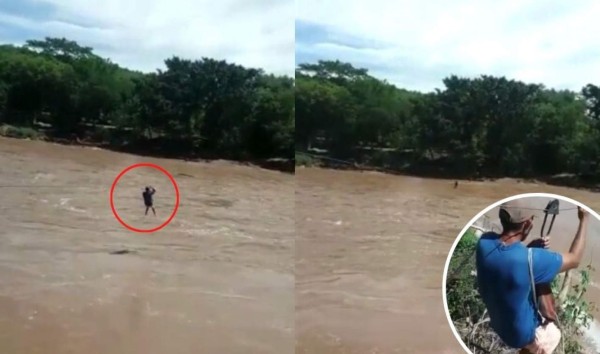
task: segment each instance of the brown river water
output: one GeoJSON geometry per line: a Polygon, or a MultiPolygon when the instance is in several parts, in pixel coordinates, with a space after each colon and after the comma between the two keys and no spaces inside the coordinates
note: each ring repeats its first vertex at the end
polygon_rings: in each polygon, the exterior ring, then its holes
{"type": "MultiPolygon", "coordinates": [[[[572,198],[600,212],[599,194],[581,190],[531,183],[524,183],[510,179],[480,182],[460,181],[458,188],[454,190],[454,181],[395,176],[366,172],[345,172],[315,169],[296,169],[296,350],[300,353],[465,353],[451,332],[444,310],[442,295],[443,270],[450,248],[462,228],[481,211],[498,200],[520,193],[553,193],[572,198]]],[[[552,229],[551,248],[563,250],[568,248],[577,226],[576,210],[560,212],[552,229]]],[[[591,225],[585,262],[593,259],[590,254],[596,249],[595,263],[600,262],[600,240],[598,222],[594,221],[591,225]]],[[[587,294],[588,299],[600,302],[600,294],[595,290],[587,294]]],[[[538,198],[533,204],[543,208],[547,201],[538,198]]],[[[591,277],[600,284],[600,270],[591,277]]],[[[539,234],[539,218],[532,235],[539,234]]],[[[491,219],[497,218],[497,209],[489,213],[491,219]]],[[[573,207],[565,202],[561,202],[561,208],[573,207]]]]}
{"type": "MultiPolygon", "coordinates": [[[[294,353],[294,179],[291,175],[223,162],[199,163],[138,157],[95,149],[0,138],[0,352],[4,354],[52,354],[75,353],[97,354],[260,353],[294,353]],[[167,169],[177,181],[182,196],[178,214],[168,226],[154,234],[139,234],[127,230],[113,218],[109,202],[109,190],[114,179],[122,169],[137,162],[154,162],[167,169]],[[127,254],[110,254],[121,250],[129,250],[127,254]]],[[[172,211],[175,202],[174,189],[166,176],[150,168],[138,168],[124,175],[115,189],[115,207],[123,220],[135,227],[149,229],[162,223],[172,211]],[[146,184],[157,188],[155,200],[157,216],[145,216],[141,193],[146,184]]]]}
{"type": "MultiPolygon", "coordinates": [[[[511,195],[532,192],[545,192],[566,195],[600,211],[598,195],[587,191],[506,180],[491,182],[463,182],[454,190],[453,181],[314,169],[298,169],[295,176],[225,162],[199,163],[138,157],[95,149],[0,138],[0,347],[5,354],[66,353],[278,353],[402,353],[463,353],[448,325],[442,302],[442,274],[448,251],[462,227],[489,204],[511,195]],[[122,169],[136,162],[154,162],[167,169],[177,181],[181,195],[179,211],[172,223],[152,235],[128,232],[112,215],[109,202],[110,185],[122,169]],[[131,253],[110,254],[121,249],[131,253]]],[[[126,223],[139,228],[152,228],[164,222],[175,204],[174,190],[168,179],[158,171],[141,167],[126,173],[115,188],[115,208],[126,223]],[[157,216],[145,216],[140,191],[146,184],[155,186],[157,216]]],[[[567,211],[559,215],[553,233],[553,247],[568,247],[576,213],[567,211]]],[[[594,231],[590,235],[590,251],[599,243],[594,231]]],[[[594,290],[587,296],[600,301],[600,296],[594,290]]],[[[592,274],[599,283],[600,274],[592,274]]]]}

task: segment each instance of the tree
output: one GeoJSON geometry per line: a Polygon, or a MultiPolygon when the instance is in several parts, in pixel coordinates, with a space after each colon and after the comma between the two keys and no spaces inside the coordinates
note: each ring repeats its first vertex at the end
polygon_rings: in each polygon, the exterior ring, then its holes
{"type": "Polygon", "coordinates": [[[172,57],[165,60],[166,69],[146,74],[126,69],[94,53],[93,49],[63,38],[46,38],[42,40],[31,40],[21,47],[6,45],[0,46],[0,112],[2,120],[14,125],[33,126],[42,122],[51,126],[46,133],[67,138],[75,137],[96,140],[123,148],[127,147],[176,156],[194,156],[198,154],[235,158],[268,158],[278,156],[291,158],[294,132],[294,80],[287,77],[266,75],[263,71],[209,58],[194,60],[172,57]]]}
{"type": "Polygon", "coordinates": [[[26,41],[25,48],[59,59],[69,62],[69,61],[94,57],[91,47],[83,47],[73,41],[68,40],[65,38],[55,38],[47,37],[43,40],[30,40],[26,41]]]}
{"type": "Polygon", "coordinates": [[[587,109],[587,113],[588,117],[592,119],[596,122],[600,122],[600,87],[592,84],[587,84],[582,90],[582,95],[585,101],[587,109]]]}
{"type": "Polygon", "coordinates": [[[356,142],[353,135],[356,114],[356,110],[351,93],[345,88],[329,82],[311,78],[298,78],[296,85],[296,105],[297,143],[307,147],[319,138],[323,140],[326,147],[343,154],[348,152],[356,142]]]}
{"type": "Polygon", "coordinates": [[[339,61],[320,61],[315,64],[301,63],[296,70],[296,126],[296,142],[299,149],[321,148],[327,150],[331,157],[365,162],[388,168],[393,165],[406,170],[466,177],[499,176],[546,176],[567,172],[591,179],[600,179],[600,168],[597,157],[600,151],[600,89],[591,84],[585,87],[580,94],[570,91],[556,91],[537,84],[531,84],[505,78],[484,75],[473,78],[451,75],[443,80],[444,88],[430,93],[410,92],[369,75],[368,71],[339,61]]]}

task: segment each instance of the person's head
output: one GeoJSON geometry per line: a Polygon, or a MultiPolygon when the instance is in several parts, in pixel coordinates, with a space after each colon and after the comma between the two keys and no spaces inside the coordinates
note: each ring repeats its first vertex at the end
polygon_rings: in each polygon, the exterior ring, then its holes
{"type": "Polygon", "coordinates": [[[145,189],[146,192],[149,192],[150,191],[150,187],[148,186],[146,186],[145,189]]]}
{"type": "Polygon", "coordinates": [[[518,236],[522,241],[526,239],[533,227],[534,209],[530,206],[522,199],[517,199],[505,203],[500,206],[499,214],[500,220],[503,230],[503,234],[507,235],[518,236]]]}

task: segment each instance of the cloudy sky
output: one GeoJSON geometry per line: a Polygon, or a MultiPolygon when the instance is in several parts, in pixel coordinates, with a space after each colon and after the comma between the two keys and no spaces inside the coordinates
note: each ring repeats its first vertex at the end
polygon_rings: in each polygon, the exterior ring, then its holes
{"type": "Polygon", "coordinates": [[[295,6],[293,0],[63,0],[0,0],[0,43],[22,44],[26,39],[42,39],[47,36],[64,37],[94,48],[97,53],[127,67],[144,71],[150,71],[163,66],[163,60],[173,55],[194,59],[204,57],[223,59],[246,66],[262,68],[271,73],[294,75],[294,24],[295,6]]]}
{"type": "Polygon", "coordinates": [[[296,0],[296,63],[311,62],[321,59],[337,59],[370,69],[371,74],[405,88],[428,91],[442,86],[441,80],[448,75],[475,76],[482,74],[501,75],[529,82],[542,83],[550,87],[580,90],[586,83],[600,81],[600,0],[501,0],[430,0],[424,1],[410,0],[296,0]]]}

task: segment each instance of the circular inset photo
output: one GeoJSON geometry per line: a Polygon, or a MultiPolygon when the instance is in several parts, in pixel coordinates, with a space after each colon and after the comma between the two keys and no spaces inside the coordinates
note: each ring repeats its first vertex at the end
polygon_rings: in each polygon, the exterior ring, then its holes
{"type": "Polygon", "coordinates": [[[454,334],[467,353],[578,353],[600,353],[600,313],[597,308],[600,303],[600,273],[593,268],[600,259],[600,216],[588,207],[572,199],[553,194],[533,193],[518,195],[498,201],[480,212],[463,229],[452,247],[445,266],[443,293],[445,311],[454,334]]]}

